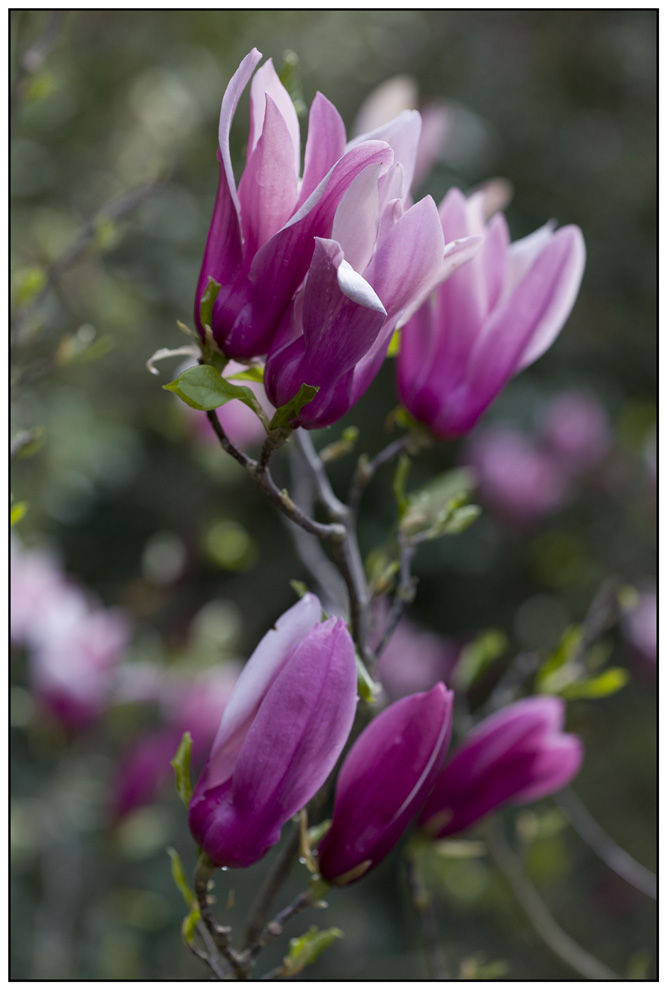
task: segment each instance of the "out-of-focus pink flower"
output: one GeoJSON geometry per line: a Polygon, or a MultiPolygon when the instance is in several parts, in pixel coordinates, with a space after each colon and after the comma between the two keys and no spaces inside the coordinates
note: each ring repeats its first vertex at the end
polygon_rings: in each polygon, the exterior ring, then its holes
{"type": "Polygon", "coordinates": [[[561,789],[577,774],[583,758],[583,747],[577,736],[561,732],[565,717],[565,704],[560,698],[542,696],[525,699],[510,705],[478,724],[456,749],[436,779],[419,817],[420,828],[433,838],[442,838],[466,829],[493,810],[509,801],[520,803],[533,801],[561,789]]]}
{"type": "Polygon", "coordinates": [[[111,702],[115,673],[128,641],[129,631],[126,618],[119,609],[103,609],[84,591],[66,579],[53,560],[40,551],[25,551],[16,546],[12,568],[12,633],[15,639],[27,644],[31,687],[39,701],[54,717],[73,730],[83,729],[96,721],[111,702]]]}
{"type": "Polygon", "coordinates": [[[638,602],[633,609],[624,615],[622,627],[626,638],[639,659],[645,663],[648,667],[654,670],[657,662],[657,595],[655,589],[645,589],[640,593],[638,602]]]}
{"type": "Polygon", "coordinates": [[[255,48],[243,60],[227,87],[222,103],[219,130],[220,181],[196,294],[194,320],[203,335],[199,310],[210,277],[222,285],[212,313],[212,333],[226,355],[244,360],[267,353],[280,319],[301,284],[311,262],[316,237],[329,237],[335,210],[353,179],[367,166],[377,164],[385,173],[393,162],[393,152],[385,140],[364,140],[346,146],[345,128],[337,109],[318,92],[310,111],[303,177],[300,181],[300,135],[297,114],[289,94],[280,81],[270,59],[254,74],[250,96],[250,129],[246,165],[237,188],[232,167],[229,145],[230,128],[240,97],[262,56],[255,48]]]}
{"type": "Polygon", "coordinates": [[[190,732],[192,739],[192,769],[195,773],[200,770],[219,727],[221,714],[230,698],[241,669],[240,663],[229,662],[222,665],[218,665],[189,678],[156,668],[155,673],[160,676],[152,700],[159,701],[163,725],[159,730],[145,734],[130,745],[120,761],[112,788],[112,816],[115,822],[137,808],[154,801],[174,774],[170,764],[186,731],[190,732]]]}
{"type": "Polygon", "coordinates": [[[608,418],[602,405],[591,392],[573,389],[559,394],[546,407],[541,423],[540,438],[547,450],[564,470],[574,473],[594,469],[609,450],[611,441],[608,418]]]}
{"type": "Polygon", "coordinates": [[[480,497],[504,520],[519,525],[532,522],[557,510],[563,505],[569,495],[570,485],[569,479],[555,458],[543,451],[523,434],[507,425],[494,425],[472,437],[466,446],[465,462],[473,467],[478,477],[480,497]]]}
{"type": "Polygon", "coordinates": [[[439,681],[448,682],[460,655],[460,646],[453,641],[424,630],[404,617],[398,625],[382,654],[375,673],[391,699],[422,691],[427,691],[439,681]]]}
{"type": "Polygon", "coordinates": [[[409,316],[434,287],[474,254],[481,241],[473,237],[445,245],[437,210],[429,196],[405,211],[419,128],[419,114],[409,114],[379,131],[396,150],[400,167],[383,177],[380,166],[369,166],[351,182],[337,210],[330,239],[318,238],[304,287],[284,319],[268,354],[265,376],[267,394],[276,407],[284,404],[294,397],[303,383],[319,387],[318,395],[304,407],[294,424],[311,428],[333,424],[356,403],[378,373],[395,327],[409,316]]]}
{"type": "Polygon", "coordinates": [[[281,828],[318,790],[333,768],[351,729],[356,707],[356,667],[353,641],[343,621],[334,619],[321,622],[321,605],[316,597],[308,594],[289,610],[263,638],[243,670],[224,712],[207,762],[194,790],[188,815],[192,834],[212,862],[220,866],[246,867],[257,861],[279,840],[281,828]]]}
{"type": "Polygon", "coordinates": [[[397,371],[399,394],[408,411],[441,438],[459,436],[469,431],[512,376],[540,357],[558,335],[576,299],[585,264],[585,248],[580,228],[571,225],[555,231],[550,223],[511,245],[506,221],[500,213],[484,224],[484,195],[476,194],[467,200],[459,190],[452,188],[441,205],[440,216],[447,241],[484,233],[484,243],[474,258],[456,272],[418,310],[403,328],[397,371]]]}
{"type": "Polygon", "coordinates": [[[412,695],[392,704],[373,720],[356,741],[343,763],[337,782],[331,827],[320,842],[318,853],[319,872],[326,881],[338,885],[346,885],[362,877],[387,855],[405,831],[420,807],[444,758],[450,738],[453,695],[439,682],[430,692],[412,695]]]}

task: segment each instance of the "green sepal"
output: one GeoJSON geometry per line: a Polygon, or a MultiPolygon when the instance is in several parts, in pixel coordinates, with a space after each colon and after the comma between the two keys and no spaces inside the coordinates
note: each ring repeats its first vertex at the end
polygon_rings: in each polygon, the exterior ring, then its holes
{"type": "Polygon", "coordinates": [[[175,884],[183,897],[187,907],[192,907],[196,902],[194,894],[188,885],[182,863],[178,852],[172,847],[167,847],[166,851],[170,858],[172,876],[175,884]]]}
{"type": "Polygon", "coordinates": [[[221,284],[209,276],[208,282],[200,303],[200,322],[203,327],[212,326],[212,314],[214,305],[221,288],[221,284]]]}
{"type": "Polygon", "coordinates": [[[293,590],[297,595],[299,599],[303,598],[309,591],[308,587],[305,582],[298,580],[294,579],[290,581],[290,585],[293,590]]]}
{"type": "Polygon", "coordinates": [[[316,926],[311,926],[308,932],[299,937],[290,939],[289,946],[289,953],[283,961],[283,973],[287,978],[299,973],[308,965],[312,964],[326,948],[330,946],[335,940],[343,937],[343,931],[334,927],[320,931],[316,926]]]}
{"type": "Polygon", "coordinates": [[[372,678],[359,654],[355,650],[355,656],[357,671],[357,690],[361,698],[369,703],[374,703],[377,696],[381,690],[380,686],[372,678]]]}
{"type": "Polygon", "coordinates": [[[239,400],[255,412],[265,424],[266,416],[252,390],[246,386],[236,386],[220,376],[219,372],[210,365],[206,364],[186,369],[177,379],[162,387],[175,393],[190,407],[203,411],[207,411],[218,408],[235,399],[239,400]]]}
{"type": "Polygon", "coordinates": [[[269,430],[284,429],[291,429],[302,408],[307,404],[312,401],[319,390],[319,386],[311,386],[304,383],[300,388],[298,394],[287,403],[277,409],[270,423],[269,430]]]}
{"type": "Polygon", "coordinates": [[[181,742],[174,757],[170,762],[175,772],[177,792],[187,808],[189,806],[192,793],[192,788],[190,776],[190,766],[192,747],[192,736],[187,730],[183,735],[181,742]]]}
{"type": "Polygon", "coordinates": [[[400,350],[401,338],[401,328],[397,328],[393,333],[392,337],[389,344],[386,355],[387,358],[394,358],[398,356],[400,350]]]}

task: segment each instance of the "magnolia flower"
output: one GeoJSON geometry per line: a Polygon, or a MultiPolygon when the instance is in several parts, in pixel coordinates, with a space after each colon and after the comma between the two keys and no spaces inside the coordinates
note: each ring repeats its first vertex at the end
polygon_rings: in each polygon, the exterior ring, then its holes
{"type": "Polygon", "coordinates": [[[437,777],[419,818],[420,828],[433,838],[441,838],[464,830],[490,812],[508,801],[520,803],[529,802],[555,792],[567,784],[578,773],[583,757],[582,743],[577,736],[561,732],[565,716],[565,704],[560,698],[542,696],[529,698],[510,705],[477,725],[456,750],[437,777]]]}
{"type": "Polygon", "coordinates": [[[497,424],[473,435],[466,448],[465,461],[473,467],[478,478],[481,497],[504,520],[517,524],[530,523],[559,509],[565,502],[570,492],[569,479],[552,456],[519,431],[508,425],[497,424]]]}
{"type": "Polygon", "coordinates": [[[542,417],[540,434],[542,441],[560,467],[567,472],[576,473],[594,468],[608,452],[611,442],[608,418],[602,405],[592,393],[583,390],[571,389],[558,394],[547,406],[542,417]]]}
{"type": "Polygon", "coordinates": [[[246,166],[237,189],[232,166],[229,145],[230,126],[240,97],[262,56],[255,48],[243,60],[227,87],[222,103],[219,128],[220,181],[196,294],[195,317],[200,334],[204,333],[200,318],[200,303],[210,277],[222,285],[211,316],[214,337],[226,355],[244,360],[267,353],[278,322],[303,280],[311,260],[316,236],[329,237],[335,210],[353,178],[368,165],[376,164],[386,171],[393,161],[393,152],[383,140],[360,141],[346,148],[344,124],[337,110],[321,93],[316,94],[310,111],[303,177],[299,179],[301,154],[298,118],[291,99],[269,59],[255,74],[250,91],[250,129],[246,166]]]}
{"type": "Polygon", "coordinates": [[[576,299],[585,264],[585,247],[580,229],[571,225],[555,231],[551,222],[523,239],[511,244],[505,218],[497,213],[486,226],[483,217],[483,197],[480,193],[467,200],[459,190],[451,189],[440,207],[440,216],[447,239],[485,233],[485,240],[476,257],[446,282],[416,313],[403,329],[397,370],[399,394],[408,411],[441,438],[457,436],[469,431],[511,377],[541,356],[558,335],[576,299]]]}
{"type": "Polygon", "coordinates": [[[321,605],[316,597],[309,593],[279,619],[274,628],[264,636],[243,670],[225,710],[207,762],[195,788],[189,809],[189,822],[193,837],[216,866],[246,867],[257,861],[279,840],[281,828],[317,791],[334,767],[350,731],[356,709],[356,667],[353,641],[342,619],[321,620],[321,605]]]}
{"type": "Polygon", "coordinates": [[[288,402],[304,383],[320,388],[316,397],[304,407],[293,424],[313,428],[332,424],[357,402],[379,371],[394,329],[414,311],[431,290],[478,250],[479,238],[469,238],[445,245],[437,210],[430,196],[405,210],[414,160],[415,146],[410,147],[410,133],[419,116],[408,114],[404,121],[380,130],[393,143],[405,145],[408,170],[398,166],[390,176],[384,176],[379,165],[368,166],[351,182],[335,214],[331,238],[318,238],[304,288],[284,317],[268,355],[265,374],[266,393],[276,407],[288,402]]]}
{"type": "Polygon", "coordinates": [[[453,696],[440,682],[428,693],[412,695],[395,702],[374,719],[357,740],[344,761],[338,778],[331,827],[320,842],[318,853],[319,872],[327,882],[338,885],[350,883],[364,875],[389,852],[400,838],[419,809],[443,760],[450,739],[453,696]]]}

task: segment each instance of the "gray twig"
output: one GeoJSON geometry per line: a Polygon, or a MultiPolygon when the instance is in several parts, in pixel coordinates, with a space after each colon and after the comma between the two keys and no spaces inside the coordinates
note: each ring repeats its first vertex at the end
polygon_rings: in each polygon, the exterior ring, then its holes
{"type": "Polygon", "coordinates": [[[433,980],[447,980],[452,978],[448,970],[442,946],[439,937],[432,894],[426,886],[414,854],[407,852],[407,877],[412,905],[419,922],[429,978],[433,980]]]}

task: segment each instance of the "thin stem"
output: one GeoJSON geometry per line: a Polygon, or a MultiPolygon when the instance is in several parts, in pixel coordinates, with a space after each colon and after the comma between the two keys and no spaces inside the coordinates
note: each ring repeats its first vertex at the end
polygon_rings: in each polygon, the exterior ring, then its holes
{"type": "Polygon", "coordinates": [[[308,432],[299,428],[295,433],[295,438],[302,456],[311,470],[315,483],[319,500],[326,510],[332,522],[344,522],[348,519],[349,513],[348,507],[338,499],[333,490],[323,463],[313,443],[312,438],[308,432]]]}
{"type": "Polygon", "coordinates": [[[345,527],[345,536],[341,542],[333,545],[334,556],[347,587],[352,635],[362,658],[366,662],[368,658],[368,636],[370,599],[366,575],[356,534],[351,528],[345,527]]]}
{"type": "Polygon", "coordinates": [[[236,459],[244,468],[255,483],[269,498],[292,522],[321,539],[336,543],[344,539],[346,529],[340,524],[335,523],[327,524],[320,523],[310,517],[292,501],[287,491],[279,489],[272,477],[268,467],[268,460],[273,448],[266,445],[263,450],[262,459],[258,462],[236,448],[227,437],[215,410],[207,411],[207,416],[224,450],[236,459]]]}
{"type": "Polygon", "coordinates": [[[365,489],[380,468],[414,445],[414,439],[407,434],[394,441],[381,451],[374,458],[360,457],[352,480],[348,497],[348,507],[351,514],[356,516],[365,489]]]}
{"type": "Polygon", "coordinates": [[[298,856],[300,837],[300,829],[298,824],[291,826],[291,831],[285,843],[271,869],[267,874],[251,906],[246,922],[243,940],[243,948],[248,949],[260,936],[263,930],[272,904],[278,892],[286,880],[298,856]]]}
{"type": "Polygon", "coordinates": [[[282,934],[285,924],[293,917],[306,908],[317,905],[310,890],[303,892],[271,921],[267,925],[259,938],[249,949],[250,956],[254,957],[282,934]]]}
{"type": "Polygon", "coordinates": [[[394,595],[386,625],[379,642],[373,652],[376,663],[389,642],[407,607],[414,599],[416,592],[417,579],[411,575],[411,566],[416,549],[413,543],[408,540],[400,530],[397,537],[400,549],[400,560],[399,583],[394,595]]]}
{"type": "Polygon", "coordinates": [[[413,908],[419,922],[429,978],[433,980],[444,980],[451,979],[446,963],[437,928],[437,921],[434,908],[433,898],[424,881],[414,854],[408,853],[407,858],[407,879],[413,908]]]}
{"type": "Polygon", "coordinates": [[[620,976],[610,969],[577,943],[562,930],[545,904],[525,872],[521,863],[503,836],[496,823],[487,827],[486,838],[490,854],[511,888],[517,901],[523,910],[527,919],[546,946],[563,962],[575,972],[586,979],[595,980],[620,980],[620,976]]]}
{"type": "Polygon", "coordinates": [[[657,880],[655,874],[639,863],[613,840],[593,817],[571,788],[566,788],[555,796],[555,801],[579,836],[613,871],[642,893],[655,900],[657,899],[657,880]]]}
{"type": "Polygon", "coordinates": [[[231,928],[218,925],[210,910],[208,895],[208,888],[209,882],[215,870],[214,866],[205,854],[201,853],[198,860],[194,876],[194,887],[203,926],[202,936],[210,955],[213,949],[222,956],[230,966],[237,978],[244,979],[247,975],[247,970],[238,955],[229,944],[231,928]],[[205,935],[210,935],[210,940],[205,935]]]}

